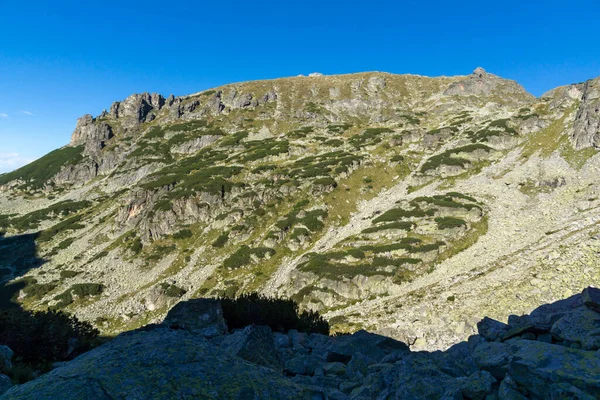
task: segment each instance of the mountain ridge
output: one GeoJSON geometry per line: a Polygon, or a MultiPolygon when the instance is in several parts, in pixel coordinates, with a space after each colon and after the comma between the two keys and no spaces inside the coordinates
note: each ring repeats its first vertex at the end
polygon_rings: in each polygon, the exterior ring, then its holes
{"type": "Polygon", "coordinates": [[[303,307],[321,310],[341,332],[367,328],[399,338],[418,337],[417,348],[445,348],[475,331],[475,323],[485,314],[497,319],[511,312],[528,312],[535,306],[575,293],[583,282],[600,282],[591,266],[596,260],[595,218],[598,160],[595,148],[600,136],[597,108],[600,79],[556,88],[536,99],[517,83],[477,69],[471,75],[434,78],[373,72],[254,81],[231,84],[180,97],[143,93],[130,96],[97,115],[80,117],[69,144],[26,167],[0,177],[0,230],[7,231],[6,241],[15,235],[39,233],[35,242],[44,264],[10,255],[0,259],[0,282],[26,285],[13,300],[25,308],[62,308],[96,324],[104,332],[115,333],[161,319],[176,302],[197,296],[234,295],[251,290],[295,298],[303,307]],[[532,254],[553,255],[555,263],[581,262],[573,278],[564,269],[545,279],[535,288],[524,289],[523,277],[551,275],[532,254]],[[97,285],[93,293],[76,294],[75,285],[97,285]],[[477,298],[494,292],[497,309],[477,298]],[[559,279],[567,289],[558,293],[550,280],[559,279]],[[445,323],[433,317],[438,313],[449,316],[445,323]],[[568,239],[573,243],[571,250],[559,246],[568,239]],[[500,290],[494,279],[507,281],[500,290]],[[512,299],[516,292],[525,300],[512,299]]]}

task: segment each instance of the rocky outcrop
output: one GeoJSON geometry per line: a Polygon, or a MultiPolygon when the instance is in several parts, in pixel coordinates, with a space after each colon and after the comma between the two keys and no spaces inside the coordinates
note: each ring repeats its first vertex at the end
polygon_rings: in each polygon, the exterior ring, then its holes
{"type": "Polygon", "coordinates": [[[576,149],[581,149],[592,146],[600,148],[600,77],[586,82],[583,86],[582,93],[581,102],[576,114],[571,135],[571,139],[576,149]]]}
{"type": "Polygon", "coordinates": [[[196,300],[178,305],[164,323],[120,335],[114,340],[25,385],[13,387],[2,399],[99,398],[169,398],[354,399],[573,399],[600,399],[600,361],[597,344],[582,347],[586,338],[597,335],[598,303],[599,289],[588,288],[584,293],[559,302],[540,307],[527,316],[510,316],[508,325],[487,318],[478,323],[479,333],[443,352],[412,352],[406,344],[386,337],[362,331],[349,335],[334,337],[291,330],[286,333],[274,333],[267,326],[251,326],[230,334],[226,333],[219,303],[213,300],[196,300]],[[220,333],[208,341],[204,332],[211,329],[220,333]]]}
{"type": "Polygon", "coordinates": [[[120,120],[123,127],[127,129],[133,127],[142,122],[146,122],[154,119],[154,115],[150,112],[161,110],[167,102],[163,96],[155,93],[151,94],[147,93],[141,94],[134,94],[125,99],[123,102],[116,102],[111,106],[109,114],[112,118],[120,120]]]}

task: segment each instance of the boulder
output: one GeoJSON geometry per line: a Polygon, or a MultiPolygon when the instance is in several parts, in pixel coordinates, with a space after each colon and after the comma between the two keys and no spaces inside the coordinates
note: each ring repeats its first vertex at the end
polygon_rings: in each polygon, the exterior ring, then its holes
{"type": "Polygon", "coordinates": [[[7,391],[12,387],[13,387],[13,384],[11,380],[8,376],[1,374],[0,375],[0,396],[7,391]]]}
{"type": "Polygon", "coordinates": [[[211,344],[205,339],[188,331],[160,327],[147,331],[136,331],[120,335],[113,340],[30,382],[12,388],[0,398],[13,400],[26,399],[46,400],[55,399],[153,399],[159,398],[196,399],[310,399],[315,391],[276,374],[271,370],[245,361],[211,344]]]}
{"type": "Polygon", "coordinates": [[[304,355],[300,354],[290,359],[285,362],[284,371],[291,375],[313,375],[317,369],[323,364],[323,360],[317,356],[313,355],[304,355]]]}
{"type": "Polygon", "coordinates": [[[464,380],[460,388],[462,393],[466,398],[476,400],[482,400],[493,391],[493,386],[496,382],[496,380],[488,371],[480,371],[474,373],[464,380]]]}
{"type": "Polygon", "coordinates": [[[501,400],[527,400],[527,397],[520,392],[519,391],[516,384],[512,378],[508,374],[505,379],[500,383],[498,393],[498,398],[501,400]]]}
{"type": "Polygon", "coordinates": [[[488,341],[496,341],[503,337],[509,329],[509,326],[499,321],[497,321],[487,317],[485,317],[477,323],[478,333],[488,341]]]}
{"type": "Polygon", "coordinates": [[[223,312],[221,304],[218,300],[208,299],[193,299],[179,303],[172,308],[163,322],[164,325],[172,329],[180,329],[192,331],[205,337],[212,337],[221,335],[227,332],[227,327],[223,318],[223,312]]]}
{"type": "Polygon", "coordinates": [[[591,287],[587,287],[589,288],[584,289],[582,293],[582,299],[585,305],[589,308],[598,312],[600,312],[600,289],[591,287]]]}
{"type": "Polygon", "coordinates": [[[503,379],[508,369],[510,360],[512,359],[512,349],[507,343],[490,342],[492,343],[480,343],[475,349],[473,353],[473,358],[478,367],[483,370],[490,372],[496,379],[503,379]]]}
{"type": "Polygon", "coordinates": [[[388,337],[370,333],[364,330],[360,330],[354,334],[337,338],[330,346],[329,351],[343,355],[352,356],[358,352],[376,361],[380,361],[387,355],[394,351],[403,351],[410,352],[409,348],[406,344],[388,337]]]}
{"type": "Polygon", "coordinates": [[[579,343],[584,350],[596,350],[600,348],[600,314],[587,308],[584,308],[572,313],[567,314],[555,323],[551,330],[552,336],[558,341],[565,341],[571,343],[579,343]]]}
{"type": "Polygon", "coordinates": [[[588,394],[600,398],[600,358],[593,352],[578,350],[537,341],[510,340],[508,344],[512,349],[514,356],[509,365],[509,373],[513,380],[521,387],[526,388],[531,398],[538,399],[545,399],[550,398],[551,394],[550,390],[552,385],[556,383],[564,383],[574,386],[588,394]]]}
{"type": "Polygon", "coordinates": [[[221,347],[231,354],[255,364],[265,366],[277,370],[281,370],[281,363],[277,355],[274,336],[270,327],[266,326],[259,326],[251,325],[225,338],[221,343],[221,347]]]}
{"type": "Polygon", "coordinates": [[[8,347],[3,345],[0,345],[0,373],[5,373],[9,371],[12,367],[11,361],[14,354],[12,350],[8,347]]]}
{"type": "Polygon", "coordinates": [[[571,385],[563,383],[559,383],[557,384],[553,384],[550,390],[550,400],[593,400],[597,398],[590,395],[571,385]]]}

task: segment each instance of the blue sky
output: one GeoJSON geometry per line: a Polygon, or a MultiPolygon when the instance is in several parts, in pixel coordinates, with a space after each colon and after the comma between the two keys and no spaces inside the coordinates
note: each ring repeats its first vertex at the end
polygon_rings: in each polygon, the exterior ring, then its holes
{"type": "Polygon", "coordinates": [[[586,80],[600,75],[600,46],[597,29],[600,18],[599,0],[486,2],[482,1],[389,1],[367,2],[309,0],[301,2],[261,1],[202,2],[183,0],[173,2],[157,1],[29,1],[1,0],[0,8],[0,172],[8,171],[67,143],[78,117],[87,113],[96,115],[112,103],[133,93],[145,91],[179,95],[190,93],[230,82],[307,74],[316,71],[328,74],[377,70],[395,73],[412,73],[432,76],[467,74],[479,65],[495,74],[518,81],[535,96],[557,86],[586,80]]]}

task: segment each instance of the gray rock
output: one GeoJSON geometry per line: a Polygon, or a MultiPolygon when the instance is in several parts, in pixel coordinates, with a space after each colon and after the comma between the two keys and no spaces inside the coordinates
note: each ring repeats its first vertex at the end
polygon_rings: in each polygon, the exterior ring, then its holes
{"type": "Polygon", "coordinates": [[[492,342],[490,343],[482,343],[476,347],[473,353],[473,358],[478,367],[483,370],[490,372],[496,379],[503,379],[508,369],[510,360],[512,359],[513,351],[509,345],[505,343],[492,342]]]}
{"type": "Polygon", "coordinates": [[[188,330],[206,337],[212,337],[221,335],[227,332],[227,327],[223,318],[223,312],[221,304],[218,300],[208,299],[193,299],[181,302],[175,305],[169,312],[162,324],[173,329],[181,329],[188,330]]]}
{"type": "Polygon", "coordinates": [[[582,298],[585,305],[586,306],[595,311],[600,312],[600,289],[591,287],[587,287],[589,288],[584,289],[582,293],[582,298]]]}
{"type": "Polygon", "coordinates": [[[13,400],[26,399],[47,400],[54,399],[110,399],[117,398],[140,399],[162,398],[243,399],[310,399],[312,391],[276,374],[271,370],[233,356],[188,331],[159,328],[147,331],[136,331],[120,335],[113,340],[34,380],[11,389],[0,398],[13,400]]]}
{"type": "Polygon", "coordinates": [[[275,345],[274,337],[270,327],[266,326],[259,326],[251,325],[225,338],[220,346],[233,355],[237,356],[250,362],[277,370],[281,370],[281,363],[277,356],[275,345]]]}
{"type": "Polygon", "coordinates": [[[409,351],[408,346],[402,342],[383,336],[378,335],[361,330],[351,335],[342,336],[332,343],[329,351],[345,355],[351,356],[357,353],[360,353],[376,361],[380,361],[388,354],[394,351],[409,351]]]}
{"type": "Polygon", "coordinates": [[[472,374],[461,384],[460,390],[465,397],[475,400],[483,400],[488,394],[492,393],[493,387],[497,380],[487,371],[480,371],[472,374]]]}
{"type": "Polygon", "coordinates": [[[0,396],[7,391],[12,387],[13,387],[13,384],[11,380],[8,376],[1,374],[0,375],[0,396]]]}
{"type": "Polygon", "coordinates": [[[4,373],[9,371],[12,367],[12,365],[11,361],[14,354],[14,353],[9,347],[2,345],[0,345],[0,373],[4,373]]]}
{"type": "Polygon", "coordinates": [[[500,400],[527,400],[527,397],[521,393],[518,389],[516,384],[508,374],[505,379],[500,383],[498,392],[498,396],[500,400]]]}
{"type": "Polygon", "coordinates": [[[581,102],[573,123],[573,128],[570,136],[577,150],[592,146],[596,147],[600,147],[600,78],[587,81],[583,86],[583,93],[581,102]]]}
{"type": "Polygon", "coordinates": [[[323,360],[315,355],[298,355],[290,359],[285,362],[284,371],[290,374],[297,375],[313,375],[317,369],[323,364],[323,360]]]}
{"type": "Polygon", "coordinates": [[[593,400],[598,398],[590,395],[571,385],[563,383],[557,383],[553,384],[550,390],[550,400],[593,400]]]}
{"type": "Polygon", "coordinates": [[[514,357],[509,366],[509,374],[518,385],[526,388],[532,398],[546,399],[550,397],[550,388],[553,383],[567,383],[591,395],[600,397],[600,359],[592,352],[567,348],[537,341],[510,340],[510,345],[514,353],[514,357]]]}
{"type": "Polygon", "coordinates": [[[565,341],[573,343],[579,343],[584,350],[596,350],[600,348],[600,314],[587,308],[584,308],[572,313],[567,314],[555,323],[551,330],[551,334],[559,341],[565,341]]]}
{"type": "Polygon", "coordinates": [[[345,374],[346,372],[346,365],[342,363],[338,362],[329,362],[331,363],[327,363],[323,366],[323,370],[326,375],[341,376],[345,374]]]}
{"type": "Polygon", "coordinates": [[[509,329],[509,326],[499,321],[497,321],[487,317],[485,317],[477,323],[478,333],[488,341],[496,341],[506,334],[509,329]]]}

